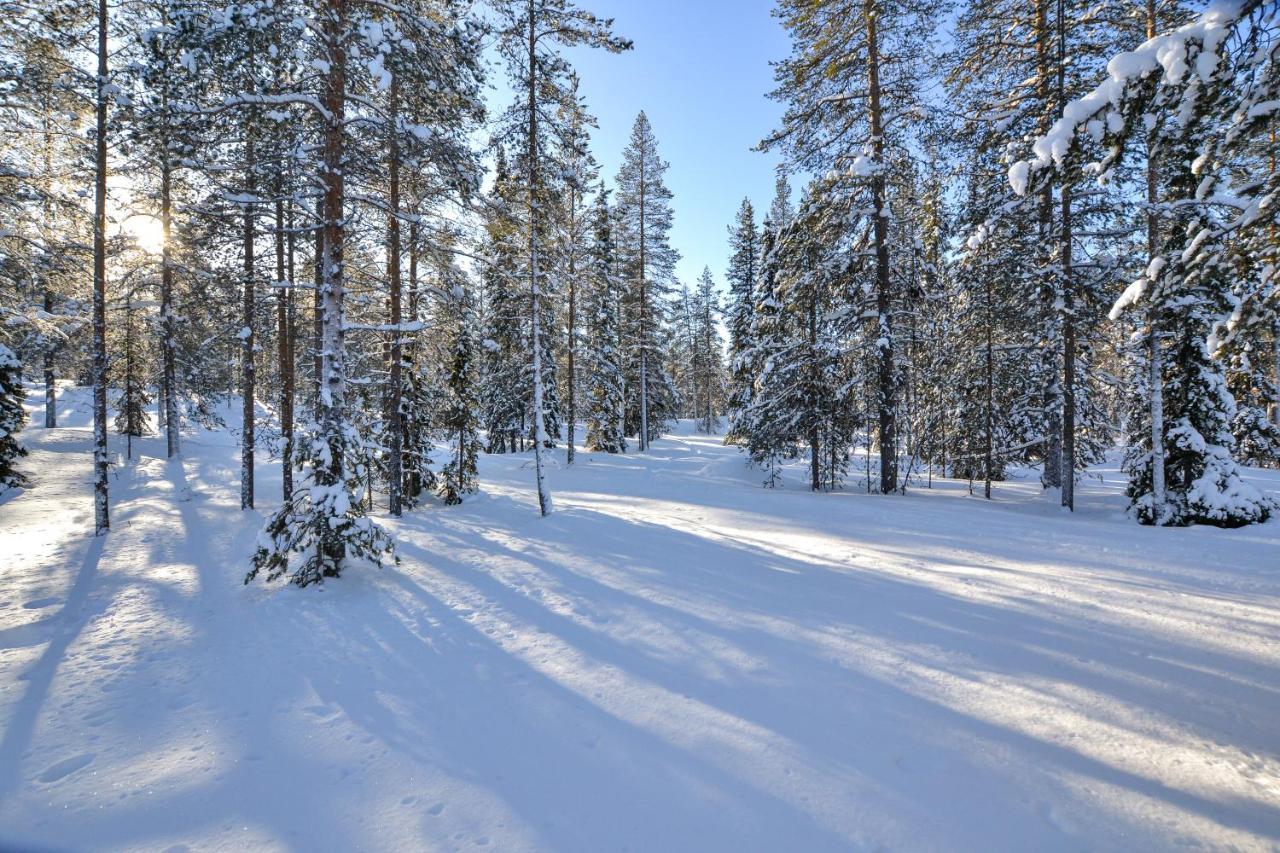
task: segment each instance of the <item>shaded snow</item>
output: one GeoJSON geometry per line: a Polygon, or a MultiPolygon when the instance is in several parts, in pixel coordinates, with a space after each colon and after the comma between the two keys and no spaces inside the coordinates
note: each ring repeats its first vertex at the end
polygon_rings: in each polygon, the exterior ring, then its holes
{"type": "MultiPolygon", "coordinates": [[[[257,531],[279,488],[277,464],[261,460],[258,513],[238,511],[238,456],[230,434],[188,434],[183,462],[166,463],[159,438],[142,440],[142,461],[113,471],[113,533],[93,539],[87,406],[64,393],[62,429],[25,431],[36,488],[0,500],[0,737],[0,849],[35,843],[65,849],[507,850],[1167,849],[1179,844],[1264,849],[1280,844],[1280,527],[1275,523],[1234,531],[1143,529],[1124,518],[1120,476],[1107,467],[1080,488],[1075,517],[1042,498],[1032,473],[997,487],[994,506],[965,495],[965,484],[945,480],[902,497],[804,493],[796,470],[784,490],[764,491],[736,452],[687,428],[656,442],[649,457],[587,454],[548,473],[559,511],[539,520],[528,456],[483,457],[483,493],[456,509],[432,505],[388,526],[399,541],[400,567],[351,573],[318,591],[240,584],[257,531]]],[[[1248,471],[1256,485],[1277,491],[1277,476],[1248,471]]]]}

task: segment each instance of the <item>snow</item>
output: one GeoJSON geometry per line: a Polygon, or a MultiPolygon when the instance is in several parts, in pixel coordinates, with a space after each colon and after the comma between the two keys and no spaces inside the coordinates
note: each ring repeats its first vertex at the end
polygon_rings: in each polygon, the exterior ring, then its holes
{"type": "MultiPolygon", "coordinates": [[[[351,572],[317,590],[240,583],[263,520],[279,490],[279,464],[260,457],[257,512],[238,510],[238,449],[229,433],[190,432],[183,461],[164,461],[162,438],[138,440],[139,461],[112,469],[112,533],[92,538],[89,398],[84,388],[61,393],[58,429],[24,431],[35,487],[0,497],[0,699],[0,848],[262,850],[822,850],[1271,848],[1280,843],[1280,524],[1234,530],[1141,528],[1123,516],[1122,481],[1113,464],[1096,468],[1080,487],[1074,516],[1042,497],[1033,471],[1017,471],[988,504],[954,480],[891,497],[806,493],[800,469],[787,470],[783,489],[765,490],[737,452],[683,424],[644,457],[578,453],[576,465],[549,467],[558,511],[540,520],[527,454],[482,457],[482,492],[458,508],[429,505],[397,521],[374,514],[397,537],[400,566],[351,572]]],[[[1253,486],[1278,493],[1280,473],[1242,469],[1253,486]]]]}
{"type": "Polygon", "coordinates": [[[1135,81],[1159,71],[1162,83],[1177,87],[1186,77],[1188,55],[1195,54],[1195,77],[1206,84],[1214,77],[1219,59],[1218,51],[1230,33],[1231,26],[1242,15],[1243,5],[1239,0],[1212,0],[1196,19],[1168,33],[1152,37],[1134,50],[1117,55],[1108,62],[1106,79],[1090,91],[1066,104],[1061,115],[1044,135],[1035,140],[1032,146],[1033,159],[1013,163],[1008,170],[1008,179],[1016,194],[1025,196],[1031,171],[1062,164],[1081,128],[1088,130],[1088,121],[1106,109],[1108,128],[1115,133],[1119,116],[1110,109],[1120,106],[1128,89],[1135,81]]]}

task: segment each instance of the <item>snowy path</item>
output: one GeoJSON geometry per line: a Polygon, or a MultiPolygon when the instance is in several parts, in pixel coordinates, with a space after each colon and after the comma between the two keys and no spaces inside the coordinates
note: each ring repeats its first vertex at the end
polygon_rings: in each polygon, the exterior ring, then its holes
{"type": "MultiPolygon", "coordinates": [[[[525,458],[485,457],[483,494],[459,508],[427,507],[394,525],[403,561],[399,568],[352,574],[318,592],[239,585],[262,514],[237,510],[236,456],[228,434],[190,436],[182,464],[158,459],[159,441],[144,440],[142,461],[117,469],[113,533],[91,539],[88,432],[72,412],[73,429],[27,431],[38,488],[0,501],[0,508],[0,757],[0,849],[38,842],[51,849],[527,850],[1166,849],[1180,845],[1269,849],[1280,846],[1280,523],[1241,531],[1141,529],[1119,517],[1118,478],[1085,487],[1079,514],[1065,518],[1028,483],[999,485],[997,506],[965,497],[958,482],[894,497],[760,490],[757,475],[713,438],[684,435],[658,441],[650,458],[580,455],[577,467],[552,471],[558,513],[538,520],[525,458]]],[[[264,459],[259,494],[276,495],[279,473],[264,459]]]]}

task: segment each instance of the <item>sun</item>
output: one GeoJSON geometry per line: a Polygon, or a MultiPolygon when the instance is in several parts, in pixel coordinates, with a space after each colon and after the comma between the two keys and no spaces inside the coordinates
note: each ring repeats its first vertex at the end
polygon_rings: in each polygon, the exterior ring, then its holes
{"type": "Polygon", "coordinates": [[[160,254],[164,246],[164,238],[162,225],[159,219],[144,215],[138,215],[129,218],[125,227],[128,232],[134,238],[141,249],[150,254],[160,254]]]}

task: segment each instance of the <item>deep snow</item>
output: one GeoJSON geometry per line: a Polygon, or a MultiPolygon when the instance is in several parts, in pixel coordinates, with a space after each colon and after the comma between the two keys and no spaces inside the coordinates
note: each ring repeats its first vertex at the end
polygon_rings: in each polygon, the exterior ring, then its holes
{"type": "MultiPolygon", "coordinates": [[[[189,432],[182,462],[165,462],[160,438],[140,441],[141,459],[113,469],[113,532],[93,538],[87,406],[80,389],[64,392],[62,429],[24,432],[35,488],[0,498],[0,849],[479,850],[1167,849],[1182,845],[1268,849],[1280,845],[1280,523],[1232,531],[1143,529],[1123,517],[1122,479],[1106,467],[1080,489],[1074,517],[1042,498],[1031,474],[998,487],[991,505],[949,480],[896,497],[803,492],[797,472],[784,490],[765,491],[734,449],[688,431],[657,442],[648,457],[587,455],[549,472],[558,512],[539,520],[528,456],[482,458],[483,493],[456,509],[430,505],[389,526],[399,542],[399,567],[351,572],[320,590],[240,584],[257,531],[279,495],[278,463],[261,458],[258,512],[239,512],[236,440],[230,433],[189,432]]],[[[1257,484],[1280,491],[1280,476],[1250,472],[1257,484]]]]}

